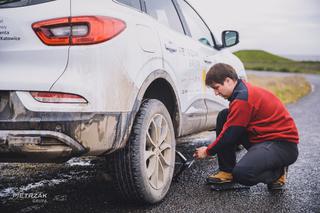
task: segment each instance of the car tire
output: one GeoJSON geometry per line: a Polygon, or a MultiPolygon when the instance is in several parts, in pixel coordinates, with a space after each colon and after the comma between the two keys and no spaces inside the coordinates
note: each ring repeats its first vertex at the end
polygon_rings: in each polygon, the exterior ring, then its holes
{"type": "Polygon", "coordinates": [[[153,204],[159,202],[164,198],[168,191],[170,186],[174,170],[175,160],[175,136],[171,118],[169,113],[163,103],[154,99],[146,99],[142,104],[139,111],[136,116],[131,132],[129,140],[125,148],[120,150],[113,154],[113,166],[114,184],[121,197],[126,201],[130,201],[153,204]]]}

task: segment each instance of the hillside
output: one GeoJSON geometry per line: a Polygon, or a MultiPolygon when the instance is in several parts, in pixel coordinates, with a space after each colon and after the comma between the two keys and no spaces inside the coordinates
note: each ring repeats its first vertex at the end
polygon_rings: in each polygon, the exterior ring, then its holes
{"type": "Polygon", "coordinates": [[[284,72],[305,73],[313,73],[320,74],[320,62],[306,61],[296,61],[292,60],[272,54],[268,52],[260,50],[243,50],[233,53],[241,59],[245,66],[246,70],[254,70],[277,71],[284,72]]]}

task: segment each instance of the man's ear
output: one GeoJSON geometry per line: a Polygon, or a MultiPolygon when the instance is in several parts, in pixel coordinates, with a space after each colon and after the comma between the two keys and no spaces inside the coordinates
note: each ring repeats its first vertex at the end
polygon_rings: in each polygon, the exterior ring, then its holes
{"type": "Polygon", "coordinates": [[[232,82],[233,83],[237,82],[236,81],[228,77],[227,77],[224,82],[226,82],[228,84],[232,82]]]}
{"type": "Polygon", "coordinates": [[[228,77],[227,76],[223,82],[223,86],[225,82],[226,84],[227,82],[227,84],[231,82],[229,81],[233,80],[228,77]]]}

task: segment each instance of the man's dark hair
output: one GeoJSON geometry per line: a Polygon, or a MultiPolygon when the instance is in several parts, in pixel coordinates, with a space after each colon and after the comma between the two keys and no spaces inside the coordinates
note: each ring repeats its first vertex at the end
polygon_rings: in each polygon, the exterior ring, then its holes
{"type": "Polygon", "coordinates": [[[218,63],[211,67],[206,76],[205,84],[208,86],[212,85],[212,83],[216,83],[223,84],[226,78],[228,77],[233,80],[237,81],[238,80],[238,76],[234,68],[227,64],[222,63],[218,63]]]}

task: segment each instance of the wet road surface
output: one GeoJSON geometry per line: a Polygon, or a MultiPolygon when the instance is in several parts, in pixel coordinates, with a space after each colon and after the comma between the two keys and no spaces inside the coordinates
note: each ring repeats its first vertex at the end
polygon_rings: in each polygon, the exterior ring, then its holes
{"type": "MultiPolygon", "coordinates": [[[[91,158],[73,159],[64,164],[0,164],[0,212],[20,212],[24,213],[29,212],[320,212],[320,106],[320,76],[308,75],[307,78],[313,86],[313,92],[296,103],[287,107],[294,118],[298,127],[300,136],[299,157],[296,163],[289,168],[288,183],[285,190],[276,192],[269,192],[263,183],[245,190],[232,190],[220,192],[213,191],[204,183],[207,176],[217,170],[217,160],[212,158],[195,162],[189,170],[184,171],[178,180],[172,183],[169,193],[162,203],[151,206],[139,206],[120,201],[115,196],[108,176],[105,172],[105,166],[107,162],[103,159],[91,158]]],[[[207,132],[200,135],[181,139],[183,141],[192,143],[183,143],[177,147],[190,159],[195,148],[204,144],[209,144],[214,136],[214,132],[207,132]]],[[[240,151],[239,157],[246,151],[240,151]]]]}

